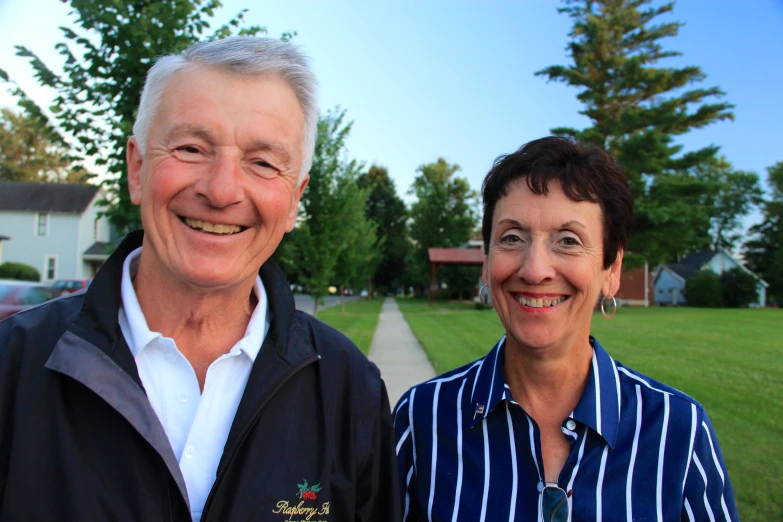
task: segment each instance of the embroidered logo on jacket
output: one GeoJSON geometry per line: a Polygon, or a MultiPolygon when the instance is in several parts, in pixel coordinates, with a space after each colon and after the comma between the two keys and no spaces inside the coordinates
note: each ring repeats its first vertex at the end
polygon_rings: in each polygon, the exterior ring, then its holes
{"type": "Polygon", "coordinates": [[[304,480],[302,484],[297,484],[299,491],[298,496],[300,499],[311,500],[317,500],[317,494],[321,489],[320,484],[315,484],[309,487],[307,480],[304,480]]]}
{"type": "Polygon", "coordinates": [[[296,501],[292,502],[285,500],[278,501],[272,513],[287,516],[286,521],[293,522],[300,522],[304,521],[315,522],[325,522],[329,514],[330,502],[317,503],[318,495],[322,488],[320,483],[309,485],[307,480],[303,480],[303,483],[297,485],[299,489],[297,496],[301,500],[297,503],[296,501]]]}

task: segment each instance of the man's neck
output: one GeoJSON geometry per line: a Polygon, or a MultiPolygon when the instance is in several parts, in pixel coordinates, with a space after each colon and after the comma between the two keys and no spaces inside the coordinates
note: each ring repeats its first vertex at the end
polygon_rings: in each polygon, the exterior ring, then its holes
{"type": "Polygon", "coordinates": [[[140,307],[150,330],[160,332],[163,336],[172,338],[183,355],[189,360],[195,371],[202,389],[204,385],[207,370],[212,362],[230,350],[245,334],[251,317],[258,301],[253,289],[254,279],[223,289],[205,289],[169,278],[145,264],[143,251],[137,273],[133,280],[134,287],[140,307]]]}

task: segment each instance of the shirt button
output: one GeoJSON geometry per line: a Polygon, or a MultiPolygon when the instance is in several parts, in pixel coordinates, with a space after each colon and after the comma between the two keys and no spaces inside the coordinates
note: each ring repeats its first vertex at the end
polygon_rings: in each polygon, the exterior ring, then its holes
{"type": "Polygon", "coordinates": [[[190,459],[194,457],[195,455],[195,449],[192,445],[187,445],[184,452],[184,457],[190,459]]]}
{"type": "Polygon", "coordinates": [[[186,393],[181,392],[177,394],[176,397],[179,402],[184,403],[188,401],[188,397],[186,393]]]}
{"type": "Polygon", "coordinates": [[[566,428],[571,431],[574,431],[576,428],[576,424],[574,420],[570,419],[566,422],[566,428]]]}

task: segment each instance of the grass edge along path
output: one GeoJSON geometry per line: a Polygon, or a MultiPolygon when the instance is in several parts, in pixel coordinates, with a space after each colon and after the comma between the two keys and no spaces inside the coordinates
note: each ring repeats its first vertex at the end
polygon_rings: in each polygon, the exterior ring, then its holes
{"type": "MultiPolygon", "coordinates": [[[[704,406],[717,431],[731,478],[740,516],[743,522],[783,521],[783,497],[780,493],[783,482],[783,310],[666,308],[621,308],[611,321],[606,321],[599,313],[593,316],[592,332],[614,359],[642,373],[688,394],[704,406]]],[[[469,304],[439,302],[431,309],[425,301],[401,300],[397,303],[438,374],[484,356],[505,332],[494,310],[477,311],[469,304]]]]}
{"type": "Polygon", "coordinates": [[[340,331],[355,343],[360,350],[366,355],[368,354],[378,322],[384,298],[378,298],[370,300],[364,298],[345,302],[345,314],[341,314],[341,305],[337,304],[318,312],[318,319],[340,331]]]}

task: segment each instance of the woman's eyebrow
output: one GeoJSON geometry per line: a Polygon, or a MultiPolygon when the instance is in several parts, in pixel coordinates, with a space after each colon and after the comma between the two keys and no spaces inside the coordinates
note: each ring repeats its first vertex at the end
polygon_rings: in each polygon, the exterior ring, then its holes
{"type": "Polygon", "coordinates": [[[520,228],[525,230],[528,229],[524,226],[518,221],[514,219],[510,218],[505,218],[497,222],[498,225],[509,225],[515,228],[520,228]]]}
{"type": "Polygon", "coordinates": [[[564,229],[569,228],[575,226],[579,227],[583,229],[587,229],[587,226],[581,222],[577,220],[571,220],[564,223],[560,226],[560,229],[564,229]]]}

